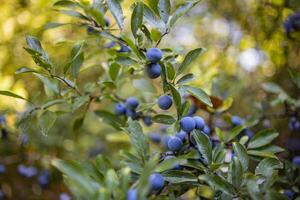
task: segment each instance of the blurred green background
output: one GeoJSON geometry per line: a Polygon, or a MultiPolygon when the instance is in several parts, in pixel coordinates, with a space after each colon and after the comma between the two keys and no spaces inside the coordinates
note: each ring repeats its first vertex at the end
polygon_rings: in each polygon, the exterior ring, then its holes
{"type": "MultiPolygon", "coordinates": [[[[245,117],[254,115],[257,111],[257,102],[262,102],[268,98],[261,88],[261,82],[272,81],[278,83],[294,98],[299,97],[299,92],[290,80],[287,69],[300,70],[299,47],[298,33],[294,31],[289,39],[283,25],[288,16],[298,10],[300,2],[295,0],[204,0],[198,5],[192,9],[162,41],[161,46],[175,48],[177,52],[183,55],[189,50],[200,46],[208,50],[193,65],[192,71],[199,78],[193,82],[204,88],[211,94],[222,98],[233,97],[234,102],[230,112],[245,117]]],[[[73,130],[70,116],[61,116],[47,136],[43,135],[35,129],[19,130],[15,129],[16,117],[27,108],[25,102],[0,95],[0,114],[6,117],[7,123],[5,127],[8,131],[9,136],[7,140],[1,140],[0,162],[7,165],[7,173],[0,176],[1,187],[7,196],[13,199],[19,199],[24,195],[31,199],[57,199],[60,193],[66,191],[58,172],[52,170],[53,176],[49,187],[45,190],[39,187],[34,179],[28,180],[15,173],[17,166],[21,163],[28,165],[35,165],[40,169],[50,169],[49,161],[54,157],[85,159],[99,153],[112,154],[117,153],[120,149],[128,147],[128,138],[123,134],[116,133],[112,128],[98,120],[93,114],[88,113],[82,129],[78,130],[73,130]],[[24,135],[29,138],[25,147],[20,144],[24,135]],[[22,193],[18,193],[18,188],[22,188],[22,193]]],[[[104,72],[105,62],[109,57],[109,51],[103,49],[107,41],[87,34],[83,27],[68,25],[53,29],[45,30],[45,26],[51,22],[76,23],[74,19],[58,13],[52,6],[55,1],[43,0],[2,0],[0,6],[0,90],[9,90],[24,97],[38,101],[44,98],[43,85],[35,76],[27,74],[16,75],[14,71],[23,66],[34,67],[35,65],[31,58],[24,50],[25,42],[25,36],[29,34],[38,37],[42,42],[44,48],[57,66],[65,64],[71,48],[75,41],[84,40],[89,46],[80,81],[95,80],[104,72]]],[[[275,121],[271,122],[281,133],[278,143],[284,148],[290,135],[287,129],[287,120],[275,121]]],[[[129,33],[130,18],[129,13],[130,5],[135,1],[127,0],[123,2],[125,15],[126,29],[129,33]]],[[[126,96],[135,91],[126,90],[122,92],[126,96]]],[[[155,5],[155,1],[149,1],[150,4],[155,5]]],[[[112,26],[116,26],[113,21],[112,26]]]]}

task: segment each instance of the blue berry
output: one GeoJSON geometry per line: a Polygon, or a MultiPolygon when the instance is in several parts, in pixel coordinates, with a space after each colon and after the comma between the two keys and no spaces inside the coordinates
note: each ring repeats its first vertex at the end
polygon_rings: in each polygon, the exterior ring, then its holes
{"type": "Polygon", "coordinates": [[[38,181],[39,185],[43,188],[47,187],[49,183],[50,175],[48,171],[44,170],[45,171],[42,171],[40,175],[38,177],[38,181]]]}
{"type": "Polygon", "coordinates": [[[71,197],[66,193],[61,193],[59,197],[59,200],[71,200],[71,197]]]}
{"type": "Polygon", "coordinates": [[[0,116],[0,125],[2,125],[6,124],[6,120],[5,116],[1,115],[0,116]]]}
{"type": "Polygon", "coordinates": [[[29,140],[29,139],[28,135],[23,133],[22,135],[21,133],[19,140],[21,145],[24,146],[28,144],[29,140]]]}
{"type": "Polygon", "coordinates": [[[185,131],[186,132],[190,132],[195,129],[196,125],[195,120],[191,117],[183,117],[180,121],[180,123],[181,129],[185,131]]]}
{"type": "Polygon", "coordinates": [[[36,175],[37,174],[37,170],[36,168],[32,166],[33,167],[27,167],[23,165],[19,165],[18,168],[18,172],[22,175],[28,178],[30,178],[36,175]]]}
{"type": "Polygon", "coordinates": [[[139,103],[138,99],[135,97],[129,97],[126,101],[126,103],[125,103],[128,108],[135,109],[138,107],[139,103]]]}
{"type": "Polygon", "coordinates": [[[289,125],[289,129],[294,132],[300,131],[300,121],[298,120],[296,119],[298,118],[293,117],[291,119],[290,117],[289,125]]]}
{"type": "Polygon", "coordinates": [[[155,191],[162,189],[164,185],[164,179],[162,175],[158,173],[155,173],[151,174],[149,178],[150,186],[152,190],[157,190],[155,191]]]}
{"type": "Polygon", "coordinates": [[[285,189],[284,191],[284,195],[290,199],[292,199],[294,197],[295,193],[295,192],[289,189],[285,189]]]}
{"type": "Polygon", "coordinates": [[[155,143],[160,143],[161,139],[161,135],[157,133],[150,133],[149,136],[150,140],[155,143]]]}
{"type": "Polygon", "coordinates": [[[168,149],[172,151],[177,151],[181,149],[179,148],[181,148],[183,144],[181,139],[180,138],[175,136],[175,137],[170,138],[168,142],[168,149]]]}
{"type": "Polygon", "coordinates": [[[189,109],[188,114],[187,112],[186,116],[193,116],[197,111],[197,106],[194,104],[193,103],[189,109]]]}
{"type": "Polygon", "coordinates": [[[89,26],[88,26],[86,30],[88,34],[92,34],[97,32],[93,27],[89,26]]]}
{"type": "Polygon", "coordinates": [[[5,195],[5,194],[1,189],[0,191],[0,199],[4,199],[5,195]]]}
{"type": "Polygon", "coordinates": [[[123,103],[119,103],[115,105],[115,114],[118,115],[122,115],[126,113],[126,108],[124,104],[123,103]]]}
{"type": "Polygon", "coordinates": [[[210,129],[209,126],[205,125],[202,131],[207,135],[211,134],[210,133],[210,129]]]}
{"type": "Polygon", "coordinates": [[[168,143],[171,138],[171,136],[169,135],[168,135],[164,136],[164,138],[162,140],[163,146],[166,148],[168,148],[168,143]]]}
{"type": "Polygon", "coordinates": [[[126,116],[129,117],[134,120],[138,118],[138,115],[136,111],[129,108],[126,108],[126,116]]]}
{"type": "Polygon", "coordinates": [[[159,62],[161,59],[163,55],[162,51],[160,49],[156,48],[151,48],[147,50],[146,55],[147,58],[150,62],[155,63],[159,62]]]}
{"type": "Polygon", "coordinates": [[[138,196],[137,191],[136,189],[131,189],[127,191],[127,196],[126,200],[137,200],[138,196]]]}
{"type": "Polygon", "coordinates": [[[144,124],[148,126],[151,126],[152,124],[152,120],[151,116],[145,116],[143,119],[144,124]]]}
{"type": "Polygon", "coordinates": [[[233,126],[238,126],[243,124],[244,122],[244,120],[238,116],[232,116],[231,119],[233,126]]]}
{"type": "Polygon", "coordinates": [[[195,128],[200,130],[204,129],[205,125],[205,121],[203,120],[204,119],[198,116],[194,116],[196,117],[193,117],[195,121],[196,126],[195,127],[195,128]]]}
{"type": "Polygon", "coordinates": [[[126,53],[130,52],[130,49],[126,46],[122,44],[120,44],[120,49],[117,51],[121,53],[126,53]]]}
{"type": "Polygon", "coordinates": [[[157,63],[152,63],[146,66],[146,72],[149,78],[154,79],[159,77],[161,73],[161,66],[157,63]]]}
{"type": "Polygon", "coordinates": [[[172,98],[168,95],[162,95],[164,96],[160,96],[158,100],[158,106],[163,110],[168,110],[172,105],[172,98]]]}
{"type": "Polygon", "coordinates": [[[104,20],[105,20],[105,24],[107,27],[110,26],[110,20],[109,19],[105,17],[104,20]]]}
{"type": "Polygon", "coordinates": [[[294,157],[292,162],[294,163],[292,164],[298,165],[296,166],[300,167],[300,156],[296,156],[294,157]]]}
{"type": "Polygon", "coordinates": [[[181,130],[181,131],[175,134],[175,136],[181,139],[183,143],[186,139],[187,135],[187,133],[186,132],[181,130]]]}
{"type": "Polygon", "coordinates": [[[1,174],[5,173],[6,169],[5,165],[1,164],[0,165],[0,174],[1,174]]]}

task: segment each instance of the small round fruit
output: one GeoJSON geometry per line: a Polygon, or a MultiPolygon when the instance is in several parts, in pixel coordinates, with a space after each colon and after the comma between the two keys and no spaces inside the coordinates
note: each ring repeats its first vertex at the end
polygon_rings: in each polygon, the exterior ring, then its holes
{"type": "Polygon", "coordinates": [[[115,114],[118,115],[122,115],[126,113],[126,108],[124,104],[123,103],[119,103],[115,105],[115,114]]]}
{"type": "Polygon", "coordinates": [[[188,114],[187,112],[186,116],[192,116],[196,113],[198,108],[197,107],[195,104],[192,104],[189,109],[188,114]]]}
{"type": "Polygon", "coordinates": [[[138,198],[137,194],[137,190],[135,189],[130,189],[127,191],[127,195],[126,200],[137,200],[137,196],[138,198]]]}
{"type": "Polygon", "coordinates": [[[160,76],[161,72],[161,66],[157,63],[152,63],[146,66],[146,74],[147,74],[149,78],[154,79],[158,78],[160,76]]]}
{"type": "Polygon", "coordinates": [[[190,132],[195,129],[196,125],[195,120],[191,117],[183,117],[180,121],[180,123],[181,129],[185,131],[186,132],[190,132]]]}
{"type": "Polygon", "coordinates": [[[298,165],[296,166],[300,167],[300,156],[296,156],[294,157],[292,162],[294,163],[292,164],[298,165]]]}
{"type": "Polygon", "coordinates": [[[284,195],[290,199],[294,199],[293,198],[295,194],[295,192],[289,189],[285,189],[284,191],[284,195]]]}
{"type": "Polygon", "coordinates": [[[238,116],[232,116],[231,119],[233,126],[238,126],[243,124],[244,122],[244,120],[238,116]]]}
{"type": "Polygon", "coordinates": [[[202,131],[207,135],[211,134],[210,133],[210,129],[209,126],[205,125],[202,131]]]}
{"type": "Polygon", "coordinates": [[[150,186],[152,190],[156,190],[157,191],[162,189],[164,185],[164,178],[161,174],[157,173],[152,173],[154,174],[151,174],[149,178],[150,186]]]}
{"type": "Polygon", "coordinates": [[[130,50],[127,46],[120,44],[120,49],[117,51],[121,53],[126,53],[130,52],[130,50]]]}
{"type": "Polygon", "coordinates": [[[195,128],[200,130],[204,129],[205,125],[205,121],[203,120],[204,119],[199,116],[194,116],[196,117],[193,117],[195,121],[196,126],[195,127],[195,128]]]}
{"type": "Polygon", "coordinates": [[[180,138],[175,136],[175,137],[170,138],[170,140],[168,142],[168,149],[172,151],[176,151],[180,150],[183,144],[181,139],[180,138]]]}
{"type": "Polygon", "coordinates": [[[147,58],[150,62],[155,63],[159,62],[161,59],[163,55],[162,51],[158,48],[151,48],[147,50],[146,55],[147,58]]]}
{"type": "Polygon", "coordinates": [[[72,199],[71,196],[70,196],[66,193],[61,193],[59,197],[59,200],[71,200],[72,199]]]}
{"type": "Polygon", "coordinates": [[[138,118],[138,115],[136,111],[132,109],[128,108],[126,108],[126,116],[129,117],[134,120],[138,118]]]}
{"type": "Polygon", "coordinates": [[[179,132],[175,134],[175,136],[181,139],[183,143],[186,139],[187,135],[188,134],[184,131],[183,130],[179,131],[179,132]]]}
{"type": "Polygon", "coordinates": [[[167,148],[168,148],[168,143],[171,138],[171,136],[169,135],[167,135],[163,137],[162,142],[164,147],[167,148]]]}
{"type": "Polygon", "coordinates": [[[149,136],[150,140],[155,143],[160,143],[161,139],[161,135],[157,133],[150,133],[149,136]]]}
{"type": "Polygon", "coordinates": [[[129,97],[126,101],[126,103],[125,103],[128,108],[135,109],[138,107],[139,103],[138,99],[135,97],[129,97]]]}
{"type": "Polygon", "coordinates": [[[5,165],[1,164],[0,165],[0,174],[2,174],[6,172],[6,168],[5,165]]]}
{"type": "Polygon", "coordinates": [[[160,96],[158,100],[158,106],[163,110],[168,110],[172,105],[172,98],[168,95],[162,95],[164,96],[160,96]]]}
{"type": "Polygon", "coordinates": [[[143,119],[144,124],[147,126],[151,126],[153,122],[152,123],[152,119],[151,116],[145,116],[143,119]]]}
{"type": "Polygon", "coordinates": [[[105,17],[104,20],[105,20],[105,24],[107,27],[110,26],[110,22],[109,18],[105,17]]]}

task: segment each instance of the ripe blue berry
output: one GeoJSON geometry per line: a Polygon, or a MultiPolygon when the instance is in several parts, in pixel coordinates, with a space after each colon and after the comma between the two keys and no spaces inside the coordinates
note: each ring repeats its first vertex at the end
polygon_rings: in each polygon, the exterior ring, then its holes
{"type": "Polygon", "coordinates": [[[207,135],[211,134],[210,133],[210,129],[209,126],[205,125],[202,131],[207,135]]]}
{"type": "Polygon", "coordinates": [[[197,129],[202,130],[205,126],[205,121],[203,120],[204,119],[198,116],[194,116],[196,117],[193,117],[195,121],[196,126],[194,127],[197,129]]]}
{"type": "Polygon", "coordinates": [[[105,20],[105,24],[107,27],[110,26],[110,20],[106,17],[103,19],[105,20]]]}
{"type": "Polygon", "coordinates": [[[66,193],[61,193],[59,197],[59,200],[71,200],[71,197],[66,193]]]}
{"type": "Polygon", "coordinates": [[[156,48],[151,48],[147,50],[146,55],[147,58],[150,62],[155,63],[159,62],[161,59],[163,55],[162,51],[160,49],[156,48]]]}
{"type": "Polygon", "coordinates": [[[161,66],[157,63],[152,63],[146,66],[146,74],[147,74],[149,78],[154,79],[159,77],[161,73],[161,66]]]}
{"type": "Polygon", "coordinates": [[[285,189],[284,191],[284,195],[290,199],[294,199],[293,198],[295,194],[295,192],[289,189],[285,189]]]}
{"type": "Polygon", "coordinates": [[[195,120],[191,117],[183,117],[180,121],[180,123],[181,129],[185,131],[186,132],[190,132],[195,129],[196,125],[195,120]]]}
{"type": "Polygon", "coordinates": [[[175,134],[175,136],[181,139],[183,143],[186,139],[187,135],[187,133],[186,132],[181,130],[181,131],[175,134]]]}
{"type": "Polygon", "coordinates": [[[137,194],[137,190],[135,189],[131,189],[127,191],[127,196],[126,200],[137,200],[137,196],[138,198],[137,194]]]}
{"type": "Polygon", "coordinates": [[[168,143],[171,138],[171,136],[169,135],[168,135],[164,136],[164,138],[162,140],[163,146],[166,148],[168,148],[168,143]]]}
{"type": "Polygon", "coordinates": [[[115,105],[115,114],[118,115],[122,115],[126,113],[126,108],[124,104],[123,103],[119,103],[115,105]]]}
{"type": "Polygon", "coordinates": [[[150,140],[155,143],[159,143],[161,140],[161,135],[157,133],[150,133],[149,136],[150,140]]]}
{"type": "Polygon", "coordinates": [[[244,120],[238,116],[232,116],[231,119],[233,126],[238,126],[243,124],[244,122],[244,120]]]}
{"type": "Polygon", "coordinates": [[[289,125],[289,129],[294,132],[300,131],[300,121],[298,120],[296,119],[298,118],[293,117],[291,119],[290,117],[289,125]]]}
{"type": "Polygon", "coordinates": [[[28,178],[30,178],[36,175],[37,174],[37,170],[36,168],[32,166],[33,167],[27,167],[23,165],[19,165],[18,168],[18,172],[22,175],[28,178]]]}
{"type": "Polygon", "coordinates": [[[152,124],[152,120],[151,116],[145,116],[143,119],[144,124],[148,126],[151,126],[152,124]]]}
{"type": "Polygon", "coordinates": [[[126,53],[130,52],[130,50],[127,46],[120,44],[120,50],[119,48],[118,52],[123,53],[121,52],[126,53]]]}
{"type": "Polygon", "coordinates": [[[164,180],[163,176],[158,173],[155,173],[151,174],[149,178],[150,186],[152,190],[157,190],[155,191],[162,189],[164,185],[164,180]]]}
{"type": "Polygon", "coordinates": [[[181,148],[183,144],[181,139],[180,138],[175,136],[175,137],[170,138],[168,142],[168,149],[172,151],[177,151],[181,149],[179,148],[181,148]]]}
{"type": "Polygon", "coordinates": [[[6,169],[5,165],[1,164],[0,165],[0,174],[1,174],[5,173],[6,169]]]}
{"type": "Polygon", "coordinates": [[[296,156],[294,157],[292,162],[294,163],[292,164],[298,165],[296,166],[300,167],[300,156],[296,156]]]}
{"type": "Polygon", "coordinates": [[[126,108],[126,116],[129,117],[134,120],[138,118],[138,115],[136,111],[132,109],[128,108],[126,108]]]}
{"type": "Polygon", "coordinates": [[[138,99],[135,97],[129,97],[126,101],[126,103],[125,103],[128,108],[135,109],[138,107],[139,103],[138,99]]]}
{"type": "Polygon", "coordinates": [[[186,116],[193,116],[197,111],[197,106],[194,104],[193,103],[189,109],[188,114],[187,112],[186,116]]]}
{"type": "Polygon", "coordinates": [[[168,95],[162,95],[164,96],[160,96],[158,100],[158,106],[163,110],[168,110],[172,105],[172,98],[168,95]]]}

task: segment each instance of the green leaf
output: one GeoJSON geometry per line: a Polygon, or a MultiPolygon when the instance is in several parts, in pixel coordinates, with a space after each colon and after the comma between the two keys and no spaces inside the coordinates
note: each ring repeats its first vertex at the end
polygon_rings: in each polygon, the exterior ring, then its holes
{"type": "Polygon", "coordinates": [[[77,186],[80,186],[86,193],[91,195],[96,193],[97,191],[100,187],[98,183],[96,182],[91,178],[89,176],[84,169],[80,164],[74,161],[68,161],[57,159],[56,159],[52,161],[52,165],[56,167],[58,169],[64,174],[75,182],[77,186]]]}
{"type": "Polygon", "coordinates": [[[166,71],[167,77],[169,80],[173,80],[175,77],[176,73],[174,68],[172,64],[168,62],[167,61],[166,68],[167,73],[166,71]]]}
{"type": "Polygon", "coordinates": [[[144,10],[143,15],[144,13],[144,19],[150,26],[158,28],[160,30],[164,27],[163,24],[163,22],[159,19],[158,18],[154,12],[145,4],[143,4],[144,10]]]}
{"type": "Polygon", "coordinates": [[[51,22],[49,23],[48,23],[44,26],[44,30],[52,29],[55,28],[66,25],[71,24],[69,23],[64,23],[51,22]]]}
{"type": "Polygon", "coordinates": [[[212,146],[209,137],[205,134],[198,130],[193,130],[192,132],[192,136],[195,140],[197,145],[196,146],[201,155],[204,159],[207,165],[212,163],[212,146]]]}
{"type": "Polygon", "coordinates": [[[284,151],[285,151],[285,149],[275,145],[269,144],[271,145],[267,145],[259,148],[256,148],[257,151],[263,151],[270,152],[275,154],[276,153],[280,153],[284,151]]]}
{"type": "Polygon", "coordinates": [[[60,10],[59,12],[65,15],[78,18],[82,20],[89,21],[89,18],[81,13],[77,11],[73,10],[60,10]]]}
{"type": "Polygon", "coordinates": [[[204,52],[204,49],[202,48],[198,48],[196,49],[195,49],[191,51],[185,56],[184,60],[179,67],[177,72],[178,76],[180,74],[187,69],[188,66],[197,58],[198,58],[199,55],[204,52]]]}
{"type": "Polygon", "coordinates": [[[233,186],[228,182],[224,179],[216,175],[212,175],[206,174],[205,175],[201,175],[198,177],[199,179],[207,182],[213,190],[218,191],[224,192],[226,194],[233,195],[235,191],[233,186]]]}
{"type": "Polygon", "coordinates": [[[166,25],[168,22],[169,18],[171,9],[171,5],[170,0],[159,0],[158,4],[158,8],[159,14],[161,18],[164,22],[166,25]]]}
{"type": "Polygon", "coordinates": [[[107,111],[103,110],[98,110],[94,112],[96,113],[95,114],[99,117],[105,122],[109,124],[115,128],[115,129],[120,130],[121,130],[122,123],[120,121],[115,115],[107,111]]]}
{"type": "Polygon", "coordinates": [[[128,124],[129,124],[127,131],[130,137],[132,145],[137,153],[143,161],[144,164],[149,158],[150,152],[148,139],[149,138],[144,135],[141,125],[136,121],[129,120],[128,124]]]}
{"type": "Polygon", "coordinates": [[[283,167],[283,163],[281,163],[278,159],[274,158],[266,158],[261,161],[260,162],[257,166],[255,170],[255,175],[261,175],[265,176],[271,173],[273,170],[278,169],[282,169],[283,167]]]}
{"type": "Polygon", "coordinates": [[[47,110],[42,113],[42,114],[38,119],[38,126],[40,130],[43,133],[41,134],[47,135],[47,134],[49,131],[53,126],[57,118],[57,117],[56,113],[55,113],[47,110]]]}
{"type": "Polygon", "coordinates": [[[170,125],[176,122],[176,120],[173,116],[164,114],[160,114],[156,115],[153,117],[153,121],[157,123],[165,124],[169,124],[170,125]]]}
{"type": "Polygon", "coordinates": [[[243,171],[246,172],[248,168],[249,164],[249,156],[248,156],[246,148],[241,144],[237,142],[234,142],[233,145],[233,149],[235,154],[239,159],[243,168],[243,171]]]}
{"type": "Polygon", "coordinates": [[[158,91],[156,89],[150,81],[146,79],[142,78],[141,79],[137,79],[133,81],[133,86],[138,89],[142,91],[142,92],[146,92],[155,93],[158,91]]]}
{"type": "Polygon", "coordinates": [[[237,157],[233,157],[233,159],[229,166],[228,181],[237,188],[240,188],[243,180],[243,169],[240,161],[237,157]]]}
{"type": "Polygon", "coordinates": [[[253,138],[250,141],[248,145],[248,148],[252,149],[261,147],[266,145],[270,143],[277,137],[278,137],[279,133],[274,129],[265,129],[255,134],[253,138]]]}
{"type": "Polygon", "coordinates": [[[52,5],[55,6],[70,7],[76,6],[79,4],[75,2],[70,0],[60,0],[58,1],[57,1],[52,5]]]}
{"type": "Polygon", "coordinates": [[[23,97],[12,92],[8,91],[2,91],[4,90],[0,91],[0,95],[7,96],[15,98],[22,99],[27,101],[28,100],[23,97]]]}
{"type": "Polygon", "coordinates": [[[52,96],[53,95],[52,91],[53,92],[56,94],[60,93],[59,92],[59,90],[58,85],[56,81],[52,79],[50,79],[47,77],[43,75],[35,73],[34,75],[38,77],[42,82],[44,84],[44,88],[46,93],[48,96],[52,96]]]}
{"type": "Polygon", "coordinates": [[[88,97],[90,96],[80,96],[78,97],[77,97],[74,101],[72,105],[72,112],[74,112],[79,108],[88,102],[90,98],[88,97]]]}
{"type": "Polygon", "coordinates": [[[197,177],[195,175],[188,171],[170,170],[163,172],[162,175],[164,177],[165,181],[175,184],[184,183],[197,183],[198,181],[197,177]]]}
{"type": "Polygon", "coordinates": [[[17,69],[15,73],[15,74],[28,73],[38,73],[38,72],[34,70],[27,67],[20,67],[22,68],[17,69]]]}
{"type": "Polygon", "coordinates": [[[155,169],[156,172],[161,172],[172,169],[173,168],[175,167],[173,166],[179,165],[183,165],[187,163],[187,159],[185,158],[178,157],[174,157],[172,158],[166,159],[157,165],[155,169]]]}
{"type": "Polygon", "coordinates": [[[210,99],[210,98],[202,89],[193,87],[191,86],[185,86],[187,85],[181,87],[186,90],[189,93],[200,101],[209,106],[212,107],[213,105],[210,99]]]}
{"type": "Polygon", "coordinates": [[[120,65],[116,63],[112,63],[109,68],[109,74],[111,79],[115,81],[119,74],[121,67],[120,65]]]}
{"type": "Polygon", "coordinates": [[[212,159],[213,163],[223,163],[226,155],[226,152],[224,143],[221,143],[217,145],[213,150],[212,155],[212,159]]]}
{"type": "Polygon", "coordinates": [[[195,78],[194,74],[190,73],[188,74],[186,74],[179,79],[176,83],[177,84],[183,84],[189,82],[193,80],[195,80],[195,78]]]}
{"type": "Polygon", "coordinates": [[[84,120],[84,115],[83,117],[79,117],[76,119],[75,120],[73,124],[73,128],[72,126],[73,131],[77,131],[83,126],[84,120]]]}
{"type": "Polygon", "coordinates": [[[266,91],[272,93],[279,94],[283,92],[283,89],[278,85],[276,83],[268,82],[269,83],[264,83],[262,84],[262,88],[266,91]]]}
{"type": "Polygon", "coordinates": [[[114,17],[120,29],[123,29],[124,25],[123,13],[122,8],[119,1],[117,0],[106,0],[106,3],[110,11],[114,17]]]}
{"type": "Polygon", "coordinates": [[[176,9],[172,16],[170,20],[170,27],[171,27],[175,24],[178,19],[186,13],[194,6],[199,2],[201,1],[197,1],[193,3],[191,2],[185,3],[179,6],[180,7],[176,9]]]}
{"type": "Polygon", "coordinates": [[[220,128],[216,127],[215,130],[215,132],[219,140],[219,141],[223,142],[224,140],[225,133],[224,135],[224,133],[220,128]]]}
{"type": "Polygon", "coordinates": [[[77,78],[81,67],[83,63],[84,59],[84,54],[85,53],[81,52],[77,55],[79,56],[77,56],[72,60],[70,65],[73,77],[77,78]]]}
{"type": "Polygon", "coordinates": [[[289,69],[288,72],[289,70],[290,77],[291,77],[293,82],[295,83],[298,88],[300,88],[300,75],[299,71],[289,69]]]}
{"type": "Polygon", "coordinates": [[[273,154],[275,153],[265,151],[249,150],[246,152],[250,155],[259,157],[270,158],[275,158],[277,157],[273,154]]]}
{"type": "Polygon", "coordinates": [[[86,9],[86,12],[92,16],[97,24],[98,25],[102,26],[103,27],[107,26],[106,25],[106,24],[103,14],[96,8],[88,8],[90,9],[86,9]]]}
{"type": "Polygon", "coordinates": [[[138,29],[140,29],[142,25],[143,21],[143,4],[139,2],[138,2],[135,7],[132,13],[131,20],[131,29],[132,33],[135,38],[137,37],[137,33],[138,29]]]}
{"type": "Polygon", "coordinates": [[[241,126],[237,126],[232,129],[229,133],[225,135],[225,142],[227,143],[229,142],[238,136],[245,128],[243,125],[239,125],[241,126]]]}
{"type": "Polygon", "coordinates": [[[179,120],[181,118],[182,110],[181,98],[180,94],[174,86],[170,84],[169,86],[170,86],[172,96],[175,103],[178,117],[179,120]]]}

